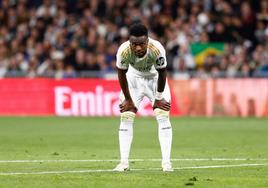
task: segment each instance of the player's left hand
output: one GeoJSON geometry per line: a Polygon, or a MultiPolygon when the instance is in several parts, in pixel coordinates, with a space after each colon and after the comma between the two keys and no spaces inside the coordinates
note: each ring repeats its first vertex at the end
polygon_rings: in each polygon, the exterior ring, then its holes
{"type": "Polygon", "coordinates": [[[125,100],[119,105],[120,109],[121,114],[122,113],[128,111],[130,111],[136,113],[137,111],[137,109],[132,101],[133,100],[125,100]]]}
{"type": "Polygon", "coordinates": [[[155,100],[153,107],[153,109],[158,108],[159,108],[166,111],[170,111],[170,107],[171,107],[170,103],[165,100],[166,99],[162,99],[160,100],[155,100]]]}

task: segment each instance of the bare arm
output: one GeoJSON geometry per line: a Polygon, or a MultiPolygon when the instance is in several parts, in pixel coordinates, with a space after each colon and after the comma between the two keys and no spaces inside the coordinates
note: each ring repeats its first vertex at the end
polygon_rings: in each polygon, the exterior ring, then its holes
{"type": "Polygon", "coordinates": [[[126,74],[127,70],[125,70],[117,68],[118,72],[118,77],[120,85],[121,88],[124,94],[126,100],[132,100],[129,92],[127,78],[126,79],[126,74]]]}
{"type": "Polygon", "coordinates": [[[163,109],[161,110],[169,111],[170,109],[170,103],[165,100],[162,96],[162,92],[163,92],[165,87],[167,74],[166,68],[162,68],[164,69],[157,69],[158,73],[159,73],[157,85],[157,92],[155,101],[153,107],[153,109],[158,108],[163,109]]]}
{"type": "Polygon", "coordinates": [[[125,97],[125,101],[121,104],[119,105],[121,113],[127,111],[131,111],[135,113],[137,112],[137,108],[135,107],[129,92],[128,84],[127,80],[126,75],[127,70],[125,70],[117,68],[119,83],[125,97]]]}
{"type": "Polygon", "coordinates": [[[157,69],[157,70],[159,74],[158,80],[158,84],[157,91],[159,92],[163,92],[165,87],[167,74],[166,68],[162,68],[164,69],[157,69]]]}

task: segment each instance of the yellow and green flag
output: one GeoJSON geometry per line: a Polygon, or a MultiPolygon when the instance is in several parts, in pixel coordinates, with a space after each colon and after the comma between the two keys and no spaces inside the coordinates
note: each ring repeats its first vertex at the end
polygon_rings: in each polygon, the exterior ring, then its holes
{"type": "Polygon", "coordinates": [[[224,43],[192,43],[190,47],[196,63],[198,65],[202,65],[204,62],[207,56],[212,55],[220,55],[224,53],[224,43]]]}

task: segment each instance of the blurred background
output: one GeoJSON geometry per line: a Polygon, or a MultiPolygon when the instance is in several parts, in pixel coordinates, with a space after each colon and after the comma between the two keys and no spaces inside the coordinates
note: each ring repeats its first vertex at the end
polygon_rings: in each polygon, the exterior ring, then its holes
{"type": "MultiPolygon", "coordinates": [[[[262,0],[257,1],[249,0],[103,0],[0,0],[0,79],[0,114],[7,115],[86,115],[118,115],[118,104],[117,95],[120,89],[116,80],[115,55],[119,45],[128,39],[128,26],[135,21],[140,21],[149,27],[150,37],[160,41],[167,51],[168,69],[173,100],[173,106],[172,115],[239,116],[268,116],[268,0],[262,0]]],[[[141,108],[141,115],[152,115],[151,108],[146,99],[141,108]]]]}

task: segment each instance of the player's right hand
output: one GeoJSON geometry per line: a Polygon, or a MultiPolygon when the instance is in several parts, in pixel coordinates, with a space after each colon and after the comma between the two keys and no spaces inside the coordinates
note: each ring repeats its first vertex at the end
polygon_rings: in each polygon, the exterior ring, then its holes
{"type": "Polygon", "coordinates": [[[124,100],[119,106],[121,114],[122,113],[128,111],[130,111],[136,113],[137,111],[137,109],[134,104],[132,100],[124,100]]]}

